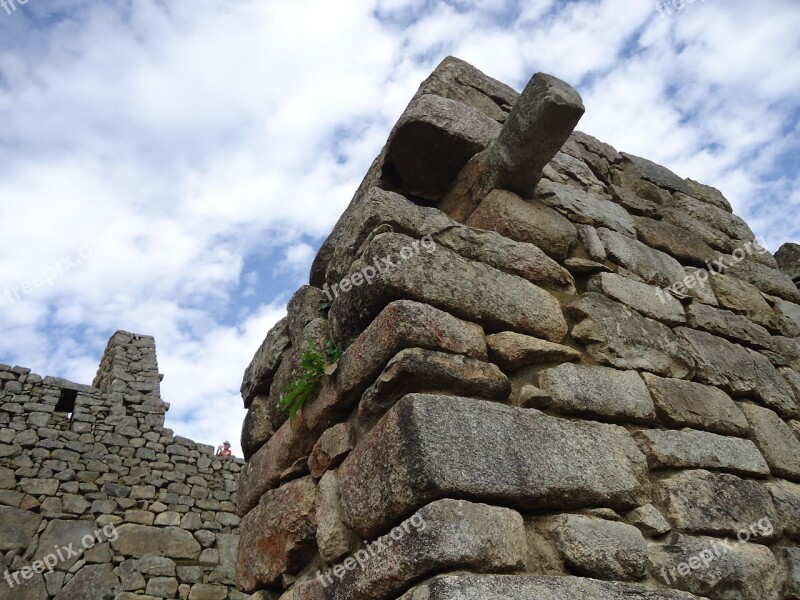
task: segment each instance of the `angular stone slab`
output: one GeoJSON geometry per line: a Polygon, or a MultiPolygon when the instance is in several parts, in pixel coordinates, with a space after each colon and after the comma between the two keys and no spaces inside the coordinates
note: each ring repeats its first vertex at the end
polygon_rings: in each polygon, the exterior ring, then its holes
{"type": "Polygon", "coordinates": [[[587,285],[587,290],[604,294],[617,301],[622,303],[648,317],[671,325],[684,324],[686,320],[684,308],[679,301],[659,288],[612,273],[600,273],[590,279],[587,285]]]}
{"type": "Polygon", "coordinates": [[[549,75],[537,73],[531,79],[512,109],[499,136],[482,152],[477,155],[464,167],[439,205],[440,209],[459,222],[464,222],[492,189],[505,189],[526,198],[530,197],[541,177],[545,167],[566,142],[585,110],[579,94],[567,84],[549,75]]]}
{"type": "Polygon", "coordinates": [[[457,101],[430,94],[424,94],[413,99],[392,131],[386,147],[382,175],[383,187],[433,203],[438,202],[466,163],[499,135],[502,128],[500,124],[477,109],[457,101]]]}
{"type": "Polygon", "coordinates": [[[800,304],[800,291],[788,275],[778,270],[770,268],[762,264],[748,260],[734,262],[726,269],[725,273],[745,281],[757,287],[761,292],[775,296],[796,304],[800,304]]]}
{"type": "Polygon", "coordinates": [[[780,375],[765,356],[707,333],[679,327],[675,332],[686,344],[696,361],[696,379],[707,384],[718,386],[735,395],[754,394],[767,406],[789,418],[799,416],[800,410],[795,401],[791,387],[780,375]]]}
{"type": "Polygon", "coordinates": [[[708,598],[729,598],[732,591],[738,598],[753,600],[780,599],[781,572],[775,557],[768,547],[754,543],[739,543],[738,539],[726,540],[709,537],[698,537],[675,534],[664,543],[650,543],[649,550],[651,563],[649,572],[658,582],[708,598]]]}
{"type": "Polygon", "coordinates": [[[635,225],[630,215],[622,206],[613,202],[606,196],[597,192],[588,191],[574,186],[547,181],[542,181],[536,189],[536,199],[548,206],[558,211],[574,222],[599,227],[605,227],[630,237],[634,237],[636,233],[635,225]]]}
{"type": "Polygon", "coordinates": [[[711,204],[728,212],[733,212],[732,207],[730,203],[719,190],[715,188],[690,179],[685,180],[692,192],[690,195],[699,200],[711,204]]]}
{"type": "Polygon", "coordinates": [[[504,332],[487,336],[487,341],[491,360],[508,372],[513,371],[523,366],[534,364],[549,363],[556,363],[580,360],[581,356],[580,352],[572,348],[513,332],[504,332]]]}
{"type": "Polygon", "coordinates": [[[674,468],[691,469],[709,469],[727,472],[738,475],[754,477],[767,477],[770,473],[769,467],[753,441],[705,432],[688,430],[679,431],[643,430],[633,433],[640,448],[648,458],[648,463],[652,469],[674,468]]]}
{"type": "Polygon", "coordinates": [[[252,361],[245,371],[241,388],[241,393],[245,404],[245,408],[249,408],[253,398],[258,394],[268,394],[272,380],[279,366],[281,357],[290,344],[288,324],[288,318],[283,318],[268,332],[265,339],[257,351],[252,361]]]}
{"type": "Polygon", "coordinates": [[[645,459],[625,430],[617,426],[548,417],[537,411],[464,398],[411,394],[395,405],[367,435],[340,468],[343,509],[347,524],[368,537],[383,530],[391,523],[438,498],[456,496],[526,509],[602,506],[628,508],[647,502],[648,487],[645,459]]]}
{"type": "Polygon", "coordinates": [[[675,528],[690,533],[720,536],[734,536],[766,517],[774,525],[774,531],[762,539],[776,539],[781,533],[777,514],[765,484],[722,473],[714,473],[703,470],[681,472],[655,483],[653,493],[656,504],[675,528]]]}
{"type": "Polygon", "coordinates": [[[365,245],[361,258],[354,263],[350,272],[356,274],[387,257],[396,264],[393,268],[384,267],[383,272],[377,274],[371,285],[364,285],[351,293],[343,293],[335,299],[330,310],[331,333],[334,339],[347,340],[360,333],[391,299],[407,299],[432,305],[461,318],[478,323],[490,330],[514,330],[559,343],[567,334],[567,326],[558,301],[552,295],[523,279],[507,274],[481,263],[468,260],[445,248],[414,250],[414,242],[419,246],[419,241],[401,234],[387,233],[378,235],[365,245]]]}
{"type": "Polygon", "coordinates": [[[744,316],[699,303],[692,303],[687,308],[688,321],[690,326],[710,333],[732,339],[737,342],[751,345],[757,348],[770,349],[774,346],[771,335],[766,329],[752,322],[744,316]]]}
{"type": "Polygon", "coordinates": [[[530,576],[453,574],[438,576],[414,588],[397,600],[578,600],[701,600],[698,596],[679,591],[655,589],[638,584],[614,582],[604,582],[592,579],[568,576],[530,576]]]}
{"type": "Polygon", "coordinates": [[[794,435],[788,425],[774,412],[768,409],[750,404],[742,404],[741,407],[751,426],[751,436],[769,464],[773,474],[800,482],[800,443],[794,435]]]}
{"type": "Polygon", "coordinates": [[[492,190],[475,210],[466,222],[467,226],[496,232],[505,237],[521,242],[534,244],[556,261],[562,262],[577,241],[577,235],[575,227],[568,219],[555,210],[537,200],[525,200],[513,193],[505,190],[492,190]]]}
{"type": "Polygon", "coordinates": [[[699,201],[685,193],[675,193],[671,208],[682,212],[690,218],[699,221],[720,232],[732,239],[736,247],[743,247],[742,242],[755,241],[755,237],[751,229],[743,219],[724,210],[705,202],[699,201]]]}
{"type": "Polygon", "coordinates": [[[781,480],[777,480],[766,485],[771,495],[778,514],[780,518],[780,523],[785,529],[786,536],[796,542],[800,542],[800,485],[781,480]]]}
{"type": "Polygon", "coordinates": [[[660,322],[643,317],[629,308],[602,295],[590,292],[585,294],[578,300],[567,306],[566,311],[579,322],[572,330],[572,337],[585,343],[587,352],[599,363],[624,369],[641,369],[661,375],[681,378],[687,376],[694,367],[694,359],[671,329],[660,322]]]}
{"type": "Polygon", "coordinates": [[[688,230],[671,224],[665,221],[657,221],[649,218],[639,217],[634,217],[638,239],[651,247],[666,253],[676,258],[684,265],[692,265],[698,267],[706,267],[706,263],[719,258],[719,253],[711,248],[700,236],[688,230]]]}
{"type": "Polygon", "coordinates": [[[723,434],[739,436],[746,436],[749,431],[748,421],[735,402],[724,392],[718,388],[678,379],[662,378],[644,372],[642,376],[648,386],[655,404],[659,418],[667,425],[674,428],[687,427],[723,434]]]}
{"type": "Polygon", "coordinates": [[[139,558],[150,554],[154,554],[173,559],[187,559],[196,560],[200,555],[201,547],[189,531],[176,527],[159,528],[132,524],[123,524],[117,528],[118,536],[117,540],[110,542],[116,554],[139,558]]]}
{"type": "Polygon", "coordinates": [[[630,525],[579,515],[565,515],[560,518],[554,533],[557,546],[563,558],[572,571],[600,579],[624,581],[638,581],[646,575],[648,557],[646,541],[638,529],[630,525]]]}
{"type": "Polygon", "coordinates": [[[362,550],[330,569],[318,573],[316,578],[299,586],[297,600],[390,600],[411,583],[438,572],[457,569],[505,573],[524,570],[527,548],[523,519],[517,511],[459,500],[443,499],[432,503],[420,509],[412,517],[395,527],[386,535],[370,543],[367,549],[362,550]]]}
{"type": "MultiPolygon", "coordinates": [[[[73,549],[78,549],[82,547],[82,539],[86,536],[94,537],[94,532],[98,530],[93,521],[82,520],[74,521],[65,521],[56,519],[49,522],[44,532],[40,535],[37,549],[30,562],[41,560],[53,551],[54,547],[64,548],[72,544],[73,549]]],[[[58,563],[55,568],[58,571],[68,572],[83,556],[68,556],[65,552],[65,560],[58,563]]],[[[121,532],[122,527],[118,527],[117,532],[121,532]]],[[[187,534],[194,541],[187,532],[181,532],[187,534]]]]}
{"type": "Polygon", "coordinates": [[[112,571],[114,565],[108,564],[86,565],[67,583],[55,597],[54,600],[84,600],[88,598],[94,599],[113,598],[123,590],[119,579],[112,571]]]}
{"type": "Polygon", "coordinates": [[[42,516],[26,510],[4,506],[0,506],[0,552],[4,553],[11,550],[26,550],[42,521],[42,516]]]}
{"type": "Polygon", "coordinates": [[[647,387],[638,373],[634,371],[622,371],[605,367],[578,365],[566,363],[544,371],[540,374],[539,385],[552,397],[552,408],[561,413],[583,415],[601,420],[639,422],[652,422],[655,418],[655,409],[647,387]]]}
{"type": "Polygon", "coordinates": [[[800,281],[800,244],[786,243],[781,246],[775,256],[779,268],[795,282],[800,281]]]}
{"type": "Polygon", "coordinates": [[[274,585],[284,573],[297,573],[313,556],[316,549],[316,486],[312,478],[307,477],[292,481],[278,489],[267,492],[257,507],[245,516],[242,522],[236,576],[237,589],[253,594],[260,588],[274,585]]]}
{"type": "Polygon", "coordinates": [[[404,395],[415,392],[438,393],[497,401],[506,401],[511,393],[511,384],[508,379],[496,365],[458,355],[416,348],[401,351],[392,359],[376,381],[363,395],[359,407],[359,416],[367,421],[381,415],[404,395]]]}
{"type": "Polygon", "coordinates": [[[625,161],[632,163],[640,172],[642,177],[656,185],[671,191],[676,191],[691,195],[693,191],[686,181],[667,168],[644,158],[622,152],[621,155],[625,161]]]}
{"type": "Polygon", "coordinates": [[[621,266],[639,276],[647,283],[664,287],[668,287],[675,283],[681,282],[685,277],[685,271],[677,260],[636,240],[605,228],[599,228],[598,234],[603,242],[609,258],[621,266]]]}

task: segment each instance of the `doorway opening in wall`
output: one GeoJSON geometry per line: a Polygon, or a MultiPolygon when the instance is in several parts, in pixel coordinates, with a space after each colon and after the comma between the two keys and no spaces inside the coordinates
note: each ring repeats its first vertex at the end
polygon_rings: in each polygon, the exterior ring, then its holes
{"type": "Polygon", "coordinates": [[[67,414],[67,418],[71,420],[74,412],[78,393],[78,390],[63,389],[62,387],[58,402],[55,408],[55,412],[67,414]]]}

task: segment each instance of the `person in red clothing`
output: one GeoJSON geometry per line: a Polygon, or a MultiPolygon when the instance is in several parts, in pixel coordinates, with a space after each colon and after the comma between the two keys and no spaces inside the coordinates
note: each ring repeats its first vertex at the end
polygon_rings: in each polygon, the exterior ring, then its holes
{"type": "Polygon", "coordinates": [[[230,442],[225,441],[222,446],[217,447],[216,457],[222,457],[231,456],[232,452],[230,446],[230,442]]]}

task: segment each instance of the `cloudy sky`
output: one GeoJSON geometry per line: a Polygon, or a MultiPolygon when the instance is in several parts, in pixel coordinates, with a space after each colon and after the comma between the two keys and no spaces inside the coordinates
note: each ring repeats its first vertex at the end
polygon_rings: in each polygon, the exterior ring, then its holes
{"type": "Polygon", "coordinates": [[[457,55],[519,90],[536,70],[553,74],[578,87],[588,108],[579,128],[625,151],[654,159],[681,174],[719,187],[774,252],[784,241],[799,241],[800,1],[705,0],[660,10],[652,0],[216,0],[3,0],[0,17],[0,362],[90,383],[107,339],[117,328],[156,336],[164,399],[172,404],[167,424],[179,433],[213,445],[228,437],[237,448],[243,410],[238,393],[242,372],[271,325],[281,317],[290,294],[307,280],[310,262],[418,85],[445,55],[457,55]],[[34,286],[36,275],[51,281],[34,286]]]}

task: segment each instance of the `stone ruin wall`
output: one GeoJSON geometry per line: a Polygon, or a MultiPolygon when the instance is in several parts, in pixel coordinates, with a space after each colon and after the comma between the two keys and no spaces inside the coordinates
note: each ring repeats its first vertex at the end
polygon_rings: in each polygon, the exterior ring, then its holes
{"type": "Polygon", "coordinates": [[[521,95],[457,59],[449,58],[422,84],[312,266],[311,279],[289,302],[288,315],[271,330],[246,371],[241,391],[248,411],[241,438],[248,461],[240,476],[238,506],[242,521],[236,584],[256,600],[516,600],[717,599],[768,600],[800,597],[800,302],[798,247],[786,246],[776,259],[756,245],[754,235],[720,192],[573,130],[584,109],[577,93],[559,80],[537,74],[521,95]],[[347,347],[333,374],[324,379],[293,422],[275,404],[294,377],[309,338],[321,348],[330,340],[347,347]]]}
{"type": "Polygon", "coordinates": [[[239,523],[235,510],[237,479],[243,460],[213,458],[213,448],[178,436],[163,426],[168,404],[161,400],[155,341],[150,337],[118,332],[110,339],[92,387],[50,377],[43,378],[23,368],[0,365],[0,599],[5,600],[147,600],[170,598],[197,600],[240,600],[247,597],[233,587],[239,523]],[[44,574],[29,569],[50,555],[54,570],[39,568],[44,574]]]}

